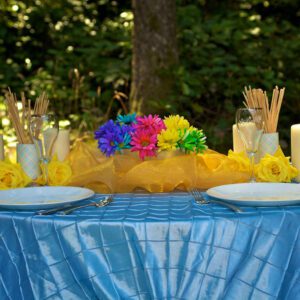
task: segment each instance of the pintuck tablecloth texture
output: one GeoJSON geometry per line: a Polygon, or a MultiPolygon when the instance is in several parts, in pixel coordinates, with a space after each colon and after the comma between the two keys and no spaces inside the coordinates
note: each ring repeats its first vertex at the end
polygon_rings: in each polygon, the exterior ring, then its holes
{"type": "Polygon", "coordinates": [[[49,216],[39,216],[29,212],[0,211],[0,299],[20,300],[25,299],[81,299],[209,299],[300,299],[300,207],[295,206],[285,207],[255,208],[247,207],[244,213],[237,214],[217,204],[197,205],[189,194],[116,195],[113,204],[100,208],[89,207],[66,216],[53,215],[49,216]]]}

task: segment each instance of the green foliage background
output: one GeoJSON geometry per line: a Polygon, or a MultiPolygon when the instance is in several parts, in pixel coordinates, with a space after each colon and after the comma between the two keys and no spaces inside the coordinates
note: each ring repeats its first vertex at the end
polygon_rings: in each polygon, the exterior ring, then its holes
{"type": "MultiPolygon", "coordinates": [[[[177,13],[178,43],[180,62],[174,71],[177,79],[177,86],[172,99],[159,99],[154,105],[158,112],[184,114],[196,126],[202,127],[207,134],[209,147],[225,152],[231,147],[231,126],[234,122],[234,114],[237,107],[242,106],[243,98],[241,92],[245,85],[267,89],[270,98],[272,89],[275,85],[287,88],[279,126],[282,147],[288,149],[290,125],[300,121],[300,79],[300,61],[298,57],[300,50],[300,9],[297,0],[269,1],[254,0],[250,1],[237,0],[231,1],[177,0],[177,13]]],[[[24,90],[29,98],[34,99],[42,90],[46,90],[51,98],[52,108],[59,115],[61,120],[70,118],[72,127],[80,132],[92,131],[96,127],[108,116],[113,117],[122,110],[119,102],[112,100],[116,91],[129,95],[131,70],[131,32],[133,24],[133,18],[130,1],[86,0],[38,0],[16,1],[0,1],[0,87],[2,96],[8,85],[17,93],[24,90]]],[[[6,116],[2,111],[2,122],[6,116]]]]}

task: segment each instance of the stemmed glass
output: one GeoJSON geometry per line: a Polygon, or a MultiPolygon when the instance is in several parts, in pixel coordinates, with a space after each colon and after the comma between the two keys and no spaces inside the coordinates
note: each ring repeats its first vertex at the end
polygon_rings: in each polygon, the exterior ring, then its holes
{"type": "Polygon", "coordinates": [[[49,181],[48,166],[49,162],[51,159],[51,155],[53,146],[58,134],[59,129],[58,122],[57,118],[52,114],[47,114],[45,115],[35,115],[31,116],[30,127],[30,133],[36,147],[37,152],[41,163],[41,167],[44,180],[46,186],[49,185],[49,181]]]}
{"type": "Polygon", "coordinates": [[[254,167],[254,160],[255,154],[258,150],[259,144],[263,133],[264,125],[263,113],[261,108],[241,108],[237,110],[236,117],[236,123],[239,134],[244,144],[247,153],[250,159],[250,172],[251,170],[250,182],[255,182],[254,167]]]}

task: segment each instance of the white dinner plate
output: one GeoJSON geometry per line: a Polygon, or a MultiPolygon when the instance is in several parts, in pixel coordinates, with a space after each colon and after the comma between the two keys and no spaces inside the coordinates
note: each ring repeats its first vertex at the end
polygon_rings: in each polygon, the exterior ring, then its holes
{"type": "Polygon", "coordinates": [[[46,209],[55,207],[76,202],[81,200],[86,199],[94,195],[93,191],[89,189],[77,187],[49,186],[45,187],[33,187],[13,189],[8,190],[0,191],[0,208],[13,209],[29,210],[34,209],[46,209]]]}
{"type": "Polygon", "coordinates": [[[234,184],[218,186],[207,190],[207,194],[212,197],[224,200],[230,202],[242,205],[253,206],[278,206],[300,204],[300,184],[288,183],[245,183],[241,184],[234,184]]]}

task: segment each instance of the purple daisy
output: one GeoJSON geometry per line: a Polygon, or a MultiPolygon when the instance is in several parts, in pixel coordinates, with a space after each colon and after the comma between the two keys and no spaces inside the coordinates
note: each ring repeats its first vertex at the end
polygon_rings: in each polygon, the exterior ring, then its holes
{"type": "Polygon", "coordinates": [[[95,137],[98,141],[98,148],[107,156],[111,156],[117,151],[124,149],[130,148],[131,134],[134,130],[132,126],[126,125],[121,126],[120,124],[115,124],[111,119],[103,125],[98,128],[95,132],[95,137]]]}

